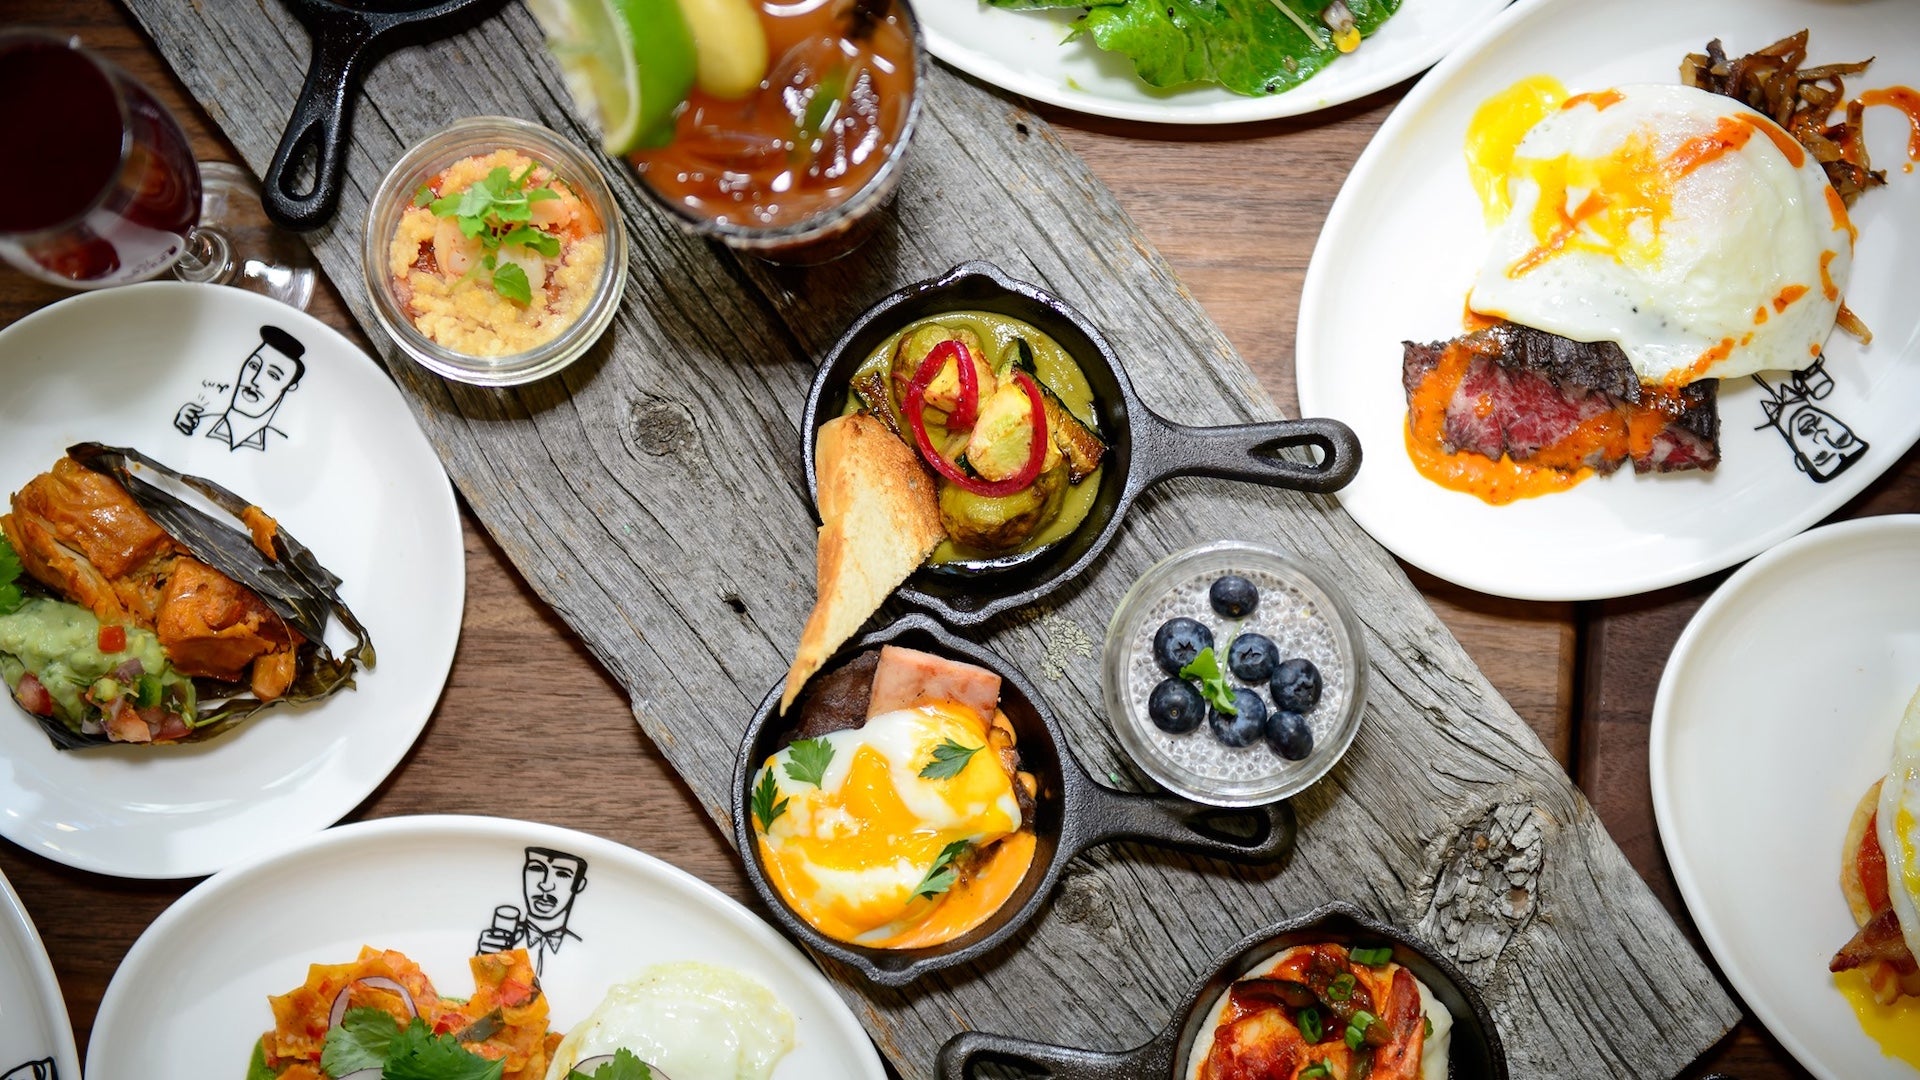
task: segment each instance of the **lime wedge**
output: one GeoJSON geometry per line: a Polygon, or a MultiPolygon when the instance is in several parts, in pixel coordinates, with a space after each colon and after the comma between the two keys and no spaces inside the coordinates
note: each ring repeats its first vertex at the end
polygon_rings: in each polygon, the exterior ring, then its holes
{"type": "Polygon", "coordinates": [[[695,78],[697,54],[688,25],[676,0],[528,0],[528,8],[547,36],[547,42],[578,108],[596,117],[603,132],[603,148],[614,156],[665,143],[671,136],[674,113],[685,100],[695,78]]]}

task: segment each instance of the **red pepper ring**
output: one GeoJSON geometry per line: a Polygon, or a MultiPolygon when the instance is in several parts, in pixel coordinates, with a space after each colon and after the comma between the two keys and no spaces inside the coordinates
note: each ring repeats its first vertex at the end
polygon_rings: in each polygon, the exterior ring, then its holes
{"type": "Polygon", "coordinates": [[[936,343],[915,373],[913,383],[919,385],[923,392],[937,376],[945,360],[954,359],[960,388],[960,398],[956,407],[950,414],[946,425],[951,432],[970,429],[977,422],[979,401],[979,382],[970,351],[961,341],[951,339],[936,343]]]}
{"type": "MultiPolygon", "coordinates": [[[[968,476],[935,450],[924,422],[924,397],[926,385],[932,379],[927,376],[928,364],[924,363],[908,387],[905,405],[906,416],[920,453],[940,475],[968,492],[985,497],[1001,497],[1023,491],[1035,482],[1044,463],[1048,436],[1044,403],[1037,383],[1025,372],[1015,371],[1012,376],[1028,396],[1032,410],[1032,436],[1028,460],[1017,474],[1002,481],[986,481],[968,476]]],[[[928,363],[934,361],[935,353],[929,353],[928,363]]]]}

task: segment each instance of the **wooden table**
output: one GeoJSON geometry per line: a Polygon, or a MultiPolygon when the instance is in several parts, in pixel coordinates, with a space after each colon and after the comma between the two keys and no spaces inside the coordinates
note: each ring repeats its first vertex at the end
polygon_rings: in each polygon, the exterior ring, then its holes
{"type": "MultiPolygon", "coordinates": [[[[751,905],[756,904],[723,838],[633,721],[628,702],[564,624],[538,600],[463,507],[469,588],[460,645],[445,694],[425,733],[397,772],[351,816],[357,819],[416,813],[495,813],[510,805],[515,816],[592,831],[672,861],[751,905]],[[524,747],[522,784],[509,793],[472,781],[475,764],[502,743],[524,747]],[[529,742],[516,692],[536,682],[565,723],[529,742]]],[[[1162,129],[1046,112],[1063,137],[1114,191],[1283,406],[1293,411],[1292,355],[1299,290],[1321,223],[1347,172],[1405,86],[1313,117],[1230,128],[1162,129]]],[[[1646,731],[1655,687],[1671,645],[1699,603],[1724,576],[1640,597],[1588,604],[1523,603],[1473,593],[1415,573],[1416,583],[1490,678],[1573,774],[1635,866],[1688,928],[1658,843],[1647,784],[1646,731]]],[[[83,1054],[97,1007],[117,964],[140,932],[193,882],[127,882],[76,871],[0,844],[0,868],[20,893],[47,943],[83,1054]]],[[[8,0],[6,20],[75,33],[153,88],[186,127],[202,161],[237,158],[132,22],[111,0],[8,0]]],[[[1688,1074],[1722,1069],[1746,1079],[1807,1075],[1750,1019],[1688,1074]]],[[[1920,511],[1920,453],[1912,455],[1837,516],[1920,511]]],[[[0,266],[0,326],[67,295],[0,266]]],[[[362,337],[324,281],[311,311],[358,340],[362,337]]]]}

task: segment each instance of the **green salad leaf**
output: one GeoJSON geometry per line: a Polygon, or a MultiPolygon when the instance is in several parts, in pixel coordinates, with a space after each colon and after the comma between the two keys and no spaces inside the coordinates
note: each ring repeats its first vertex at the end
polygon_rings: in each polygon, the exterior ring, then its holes
{"type": "Polygon", "coordinates": [[[18,610],[25,600],[23,594],[17,582],[24,570],[16,552],[4,536],[0,536],[0,615],[10,614],[18,610]]]}
{"type": "Polygon", "coordinates": [[[604,1062],[590,1075],[577,1069],[570,1069],[566,1080],[653,1080],[654,1075],[648,1064],[626,1049],[620,1048],[615,1051],[612,1061],[604,1062]]]}
{"type": "MultiPolygon", "coordinates": [[[[1088,7],[1070,38],[1086,35],[1101,49],[1123,54],[1133,61],[1138,76],[1149,85],[1166,88],[1215,82],[1241,95],[1258,96],[1279,93],[1306,81],[1341,55],[1321,16],[1334,0],[1106,0],[1072,3],[1067,0],[987,0],[997,6],[1012,8],[1088,7]]],[[[1402,0],[1344,0],[1361,37],[1369,36],[1398,9],[1402,0]]]]}

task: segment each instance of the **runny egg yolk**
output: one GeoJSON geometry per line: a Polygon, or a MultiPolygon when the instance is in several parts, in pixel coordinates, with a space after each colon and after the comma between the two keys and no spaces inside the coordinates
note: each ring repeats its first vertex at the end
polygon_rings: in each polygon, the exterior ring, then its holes
{"type": "Polygon", "coordinates": [[[807,922],[834,939],[873,947],[910,948],[936,944],[966,932],[993,914],[1022,881],[1035,849],[1032,830],[1024,830],[1015,782],[989,742],[987,721],[967,709],[950,705],[930,705],[874,716],[860,729],[832,733],[819,739],[833,752],[816,785],[804,768],[794,777],[792,747],[771,757],[761,771],[771,770],[785,810],[759,831],[760,854],[775,887],[807,922]],[[974,750],[950,776],[938,763],[974,750]],[[971,871],[963,877],[951,871],[957,858],[971,871]]]}
{"type": "Polygon", "coordinates": [[[1465,149],[1470,178],[1482,204],[1487,223],[1492,226],[1504,220],[1512,208],[1508,184],[1517,147],[1531,128],[1567,101],[1565,86],[1548,75],[1526,77],[1486,100],[1475,112],[1468,126],[1465,149]]]}
{"type": "Polygon", "coordinates": [[[1920,1068],[1920,998],[1902,995],[1889,1004],[1883,1005],[1876,1001],[1869,981],[1868,966],[1834,974],[1834,984],[1855,1011],[1864,1032],[1880,1046],[1884,1054],[1920,1068]]]}

